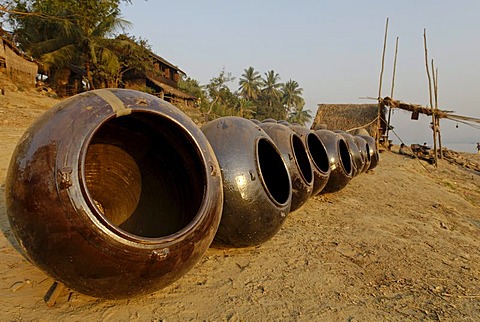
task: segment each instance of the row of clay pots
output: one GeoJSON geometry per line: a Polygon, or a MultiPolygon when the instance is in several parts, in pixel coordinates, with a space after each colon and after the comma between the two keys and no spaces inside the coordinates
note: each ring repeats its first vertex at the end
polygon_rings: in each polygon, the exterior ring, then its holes
{"type": "Polygon", "coordinates": [[[313,131],[299,125],[292,125],[285,121],[277,121],[273,119],[267,119],[262,122],[230,116],[219,118],[208,123],[201,128],[212,146],[221,169],[225,201],[220,224],[214,240],[214,245],[226,247],[239,247],[256,246],[272,238],[282,226],[288,213],[297,210],[312,197],[320,193],[330,193],[338,191],[345,187],[352,178],[376,166],[378,157],[373,138],[352,135],[342,131],[317,130],[313,131]]]}
{"type": "Polygon", "coordinates": [[[53,107],[31,125],[20,140],[12,156],[6,180],[6,202],[8,219],[19,246],[27,258],[55,280],[76,291],[92,296],[106,298],[127,298],[146,294],[159,290],[184,275],[197,263],[211,244],[226,247],[242,247],[258,245],[268,240],[278,232],[290,212],[299,208],[312,196],[322,193],[338,191],[356,174],[366,171],[367,166],[359,161],[357,153],[370,149],[370,169],[378,162],[371,142],[368,149],[359,143],[359,149],[352,153],[353,141],[342,137],[348,134],[328,131],[311,131],[301,126],[268,120],[260,124],[237,117],[219,118],[200,128],[178,108],[154,96],[134,90],[103,89],[82,93],[65,100],[53,107]]]}

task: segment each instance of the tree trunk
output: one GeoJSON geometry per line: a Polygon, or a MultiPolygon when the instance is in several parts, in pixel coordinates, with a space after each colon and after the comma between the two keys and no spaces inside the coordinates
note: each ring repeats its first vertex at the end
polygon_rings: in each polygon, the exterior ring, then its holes
{"type": "Polygon", "coordinates": [[[90,65],[90,59],[87,58],[85,65],[86,72],[86,76],[89,83],[89,90],[91,90],[95,89],[95,87],[93,83],[93,79],[91,74],[90,65]]]}
{"type": "Polygon", "coordinates": [[[212,110],[214,105],[217,101],[219,98],[219,96],[217,95],[214,100],[210,105],[209,109],[205,115],[204,116],[204,121],[207,122],[209,121],[209,116],[212,110]]]}

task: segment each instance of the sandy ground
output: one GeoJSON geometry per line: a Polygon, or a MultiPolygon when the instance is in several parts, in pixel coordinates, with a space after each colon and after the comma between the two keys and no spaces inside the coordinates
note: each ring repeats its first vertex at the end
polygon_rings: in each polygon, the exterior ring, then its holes
{"type": "MultiPolygon", "coordinates": [[[[57,100],[29,91],[12,91],[7,88],[6,96],[0,96],[0,304],[0,321],[48,321],[55,320],[82,321],[224,321],[268,321],[273,320],[296,321],[403,321],[416,320],[453,321],[480,321],[480,175],[441,160],[438,170],[423,162],[388,151],[381,154],[381,163],[376,169],[354,178],[346,188],[337,193],[313,198],[299,210],[290,214],[280,232],[268,242],[256,248],[223,250],[210,248],[198,265],[175,283],[146,297],[117,301],[98,299],[66,290],[60,295],[55,306],[48,307],[42,298],[54,281],[23,257],[8,223],[5,204],[5,178],[9,160],[16,144],[26,127],[57,100]]],[[[469,158],[480,161],[480,156],[464,154],[469,158]]]]}

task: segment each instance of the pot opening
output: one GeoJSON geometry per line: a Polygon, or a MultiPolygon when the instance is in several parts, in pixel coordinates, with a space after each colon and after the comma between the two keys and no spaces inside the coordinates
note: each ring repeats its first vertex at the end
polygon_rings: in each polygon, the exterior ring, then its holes
{"type": "Polygon", "coordinates": [[[343,138],[342,138],[338,140],[338,150],[340,158],[341,163],[346,173],[350,175],[352,174],[352,162],[348,146],[346,142],[343,138]]]}
{"type": "Polygon", "coordinates": [[[279,204],[285,204],[289,199],[291,187],[288,171],[282,158],[279,153],[269,140],[262,138],[257,142],[257,158],[261,176],[269,195],[279,204]]]}
{"type": "Polygon", "coordinates": [[[326,173],[329,171],[329,163],[327,151],[324,145],[320,140],[317,135],[310,133],[307,137],[307,141],[308,149],[312,158],[312,161],[315,167],[321,171],[321,172],[326,173]]]}
{"type": "Polygon", "coordinates": [[[165,117],[150,113],[134,112],[130,115],[109,119],[100,126],[93,135],[88,145],[83,167],[85,187],[88,202],[97,209],[96,213],[116,228],[137,236],[149,238],[157,238],[173,234],[184,228],[195,218],[204,198],[206,186],[206,172],[200,152],[188,132],[178,124],[165,117]]]}
{"type": "Polygon", "coordinates": [[[292,148],[295,158],[297,164],[301,174],[305,181],[309,184],[313,183],[313,173],[311,165],[305,146],[302,141],[300,137],[295,133],[292,137],[292,148]]]}
{"type": "Polygon", "coordinates": [[[371,163],[371,160],[370,147],[368,143],[366,143],[366,157],[369,163],[370,161],[371,163]]]}

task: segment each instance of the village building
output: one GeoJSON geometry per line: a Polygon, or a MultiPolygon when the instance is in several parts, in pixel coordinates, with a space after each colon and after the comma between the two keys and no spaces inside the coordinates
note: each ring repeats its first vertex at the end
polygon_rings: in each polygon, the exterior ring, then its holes
{"type": "Polygon", "coordinates": [[[123,75],[123,83],[125,88],[147,91],[175,105],[180,104],[193,107],[195,103],[196,98],[185,93],[178,88],[178,83],[180,79],[181,75],[187,75],[181,69],[159,56],[151,52],[150,51],[149,57],[151,61],[150,68],[143,73],[128,72],[123,75]]]}
{"type": "Polygon", "coordinates": [[[14,83],[26,86],[35,86],[36,78],[38,70],[38,66],[36,62],[21,51],[14,45],[12,41],[8,39],[8,34],[0,28],[0,73],[6,74],[14,83]]]}
{"type": "MultiPolygon", "coordinates": [[[[186,74],[181,69],[151,51],[149,54],[149,62],[143,72],[128,72],[123,75],[121,87],[148,92],[161,98],[175,105],[184,105],[192,107],[195,105],[196,98],[182,91],[177,87],[181,76],[186,74]]],[[[38,73],[42,71],[38,63],[19,50],[10,39],[10,35],[5,31],[0,28],[0,73],[3,73],[15,83],[27,86],[35,86],[38,73]]],[[[50,84],[59,97],[71,96],[79,93],[85,91],[85,81],[86,73],[83,67],[70,64],[68,68],[55,71],[54,83],[50,84]]]]}

